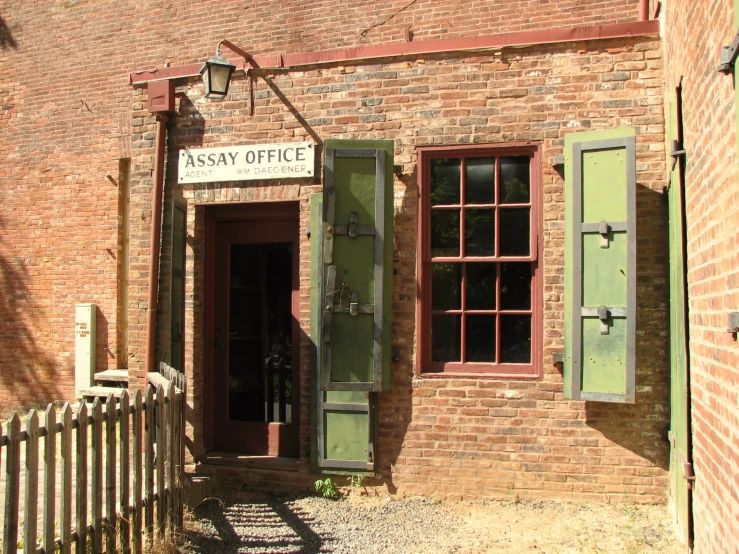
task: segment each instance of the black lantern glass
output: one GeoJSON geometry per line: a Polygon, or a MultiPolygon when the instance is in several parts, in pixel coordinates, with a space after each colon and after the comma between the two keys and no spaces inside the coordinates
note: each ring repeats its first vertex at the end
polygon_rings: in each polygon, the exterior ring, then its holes
{"type": "Polygon", "coordinates": [[[201,73],[204,87],[205,97],[208,98],[223,99],[227,94],[231,76],[236,67],[218,53],[207,60],[201,69],[201,73]]]}

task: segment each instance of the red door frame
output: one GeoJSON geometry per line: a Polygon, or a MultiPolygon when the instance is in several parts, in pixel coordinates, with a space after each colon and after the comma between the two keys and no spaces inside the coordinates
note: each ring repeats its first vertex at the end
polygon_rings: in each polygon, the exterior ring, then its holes
{"type": "MultiPolygon", "coordinates": [[[[286,202],[242,203],[212,206],[207,206],[205,210],[205,252],[204,305],[203,363],[204,371],[203,387],[204,441],[205,452],[213,451],[215,447],[215,356],[215,309],[216,253],[216,225],[221,222],[270,221],[291,220],[296,222],[298,233],[294,242],[295,247],[294,260],[299,259],[299,202],[286,202]]],[[[292,358],[294,376],[294,382],[299,383],[300,362],[299,358],[300,328],[298,317],[293,317],[293,335],[292,358]]],[[[293,263],[293,274],[292,314],[299,314],[299,263],[293,263]]],[[[300,424],[299,387],[293,387],[293,396],[292,423],[296,430],[296,444],[298,444],[298,435],[300,424]]]]}

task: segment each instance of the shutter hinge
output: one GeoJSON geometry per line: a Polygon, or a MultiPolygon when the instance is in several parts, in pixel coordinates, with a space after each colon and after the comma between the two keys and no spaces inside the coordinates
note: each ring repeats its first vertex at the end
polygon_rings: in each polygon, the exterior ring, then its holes
{"type": "Polygon", "coordinates": [[[739,32],[737,32],[731,45],[725,46],[721,49],[721,63],[716,70],[720,73],[729,74],[734,70],[734,65],[738,55],[739,55],[739,32]]]}
{"type": "Polygon", "coordinates": [[[692,464],[689,462],[683,462],[682,466],[683,468],[683,478],[688,481],[688,488],[692,488],[693,484],[696,480],[695,476],[692,469],[692,464]]]}
{"type": "Polygon", "coordinates": [[[682,157],[685,158],[686,152],[681,142],[677,140],[671,140],[671,149],[670,156],[673,158],[672,163],[672,170],[674,170],[678,157],[682,157]]]}

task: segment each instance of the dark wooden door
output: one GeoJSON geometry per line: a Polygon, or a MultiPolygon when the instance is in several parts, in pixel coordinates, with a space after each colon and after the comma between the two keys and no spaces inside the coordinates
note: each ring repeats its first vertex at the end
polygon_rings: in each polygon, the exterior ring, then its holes
{"type": "Polygon", "coordinates": [[[213,288],[213,391],[213,446],[215,450],[253,455],[297,457],[298,395],[298,222],[296,218],[259,221],[215,222],[213,288]]]}

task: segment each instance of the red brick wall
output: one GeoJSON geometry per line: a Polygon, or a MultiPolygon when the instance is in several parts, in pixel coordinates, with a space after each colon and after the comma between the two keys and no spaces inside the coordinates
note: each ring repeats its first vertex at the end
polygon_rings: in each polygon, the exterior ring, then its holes
{"type": "Polygon", "coordinates": [[[735,552],[739,535],[739,503],[737,477],[739,462],[739,444],[736,439],[739,426],[739,343],[726,331],[729,311],[739,311],[739,288],[736,232],[739,227],[739,197],[737,185],[737,162],[735,112],[735,94],[732,75],[717,74],[721,47],[732,42],[734,35],[731,2],[712,0],[693,2],[686,0],[671,0],[665,6],[665,76],[668,94],[674,95],[674,90],[682,80],[685,137],[684,146],[687,151],[686,182],[689,316],[693,454],[696,482],[694,492],[694,527],[696,552],[735,552]]]}
{"type": "MultiPolygon", "coordinates": [[[[389,490],[457,498],[507,496],[511,490],[522,496],[580,498],[614,501],[664,501],[666,491],[668,390],[664,229],[665,204],[661,193],[665,175],[660,45],[656,40],[644,39],[527,48],[499,55],[428,56],[419,60],[313,68],[268,77],[257,81],[255,115],[248,116],[245,82],[238,77],[226,102],[203,101],[199,80],[178,88],[178,114],[170,126],[169,167],[174,167],[180,147],[339,138],[394,139],[396,164],[402,167],[402,176],[395,181],[395,258],[393,344],[400,349],[400,361],[393,363],[391,392],[380,394],[379,473],[389,490]],[[415,147],[425,145],[525,141],[543,142],[545,311],[544,318],[545,352],[544,379],[534,382],[489,379],[415,378],[417,181],[415,147]],[[578,130],[628,126],[636,126],[638,139],[639,319],[637,402],[634,406],[564,401],[560,374],[550,355],[563,348],[563,179],[551,166],[551,157],[561,152],[564,134],[578,130]],[[305,119],[300,123],[290,111],[305,119]]],[[[192,379],[190,431],[197,456],[203,449],[203,384],[202,327],[196,323],[203,319],[204,206],[215,203],[269,200],[300,200],[302,208],[301,230],[308,230],[307,194],[320,188],[321,178],[285,182],[271,181],[180,186],[169,180],[169,193],[182,193],[190,200],[187,297],[193,301],[187,317],[186,369],[192,379]]],[[[134,201],[133,214],[148,209],[152,144],[143,138],[153,133],[154,119],[145,112],[142,88],[135,95],[132,189],[142,192],[134,201]]],[[[309,485],[308,339],[302,345],[301,480],[309,485]]],[[[301,245],[301,327],[309,334],[309,252],[306,238],[301,245]]],[[[225,487],[238,482],[270,487],[295,483],[272,472],[236,474],[225,487]]],[[[142,266],[148,255],[146,220],[138,224],[144,240],[132,245],[133,265],[142,266]]],[[[143,334],[131,350],[137,360],[143,352],[143,334]]],[[[160,349],[166,351],[165,336],[160,335],[160,349]]],[[[168,271],[165,263],[161,279],[166,283],[168,271]]]]}
{"type": "MultiPolygon", "coordinates": [[[[395,161],[404,171],[395,184],[395,259],[393,340],[401,357],[393,366],[392,390],[380,398],[379,473],[390,490],[454,497],[519,495],[662,502],[666,488],[667,357],[663,187],[665,183],[660,44],[654,39],[626,39],[517,49],[495,54],[422,56],[393,61],[324,66],[281,72],[257,83],[255,115],[249,117],[243,76],[238,78],[226,102],[204,102],[199,81],[180,82],[177,117],[170,125],[168,168],[173,168],[178,147],[337,138],[391,139],[396,142],[395,161]],[[538,141],[543,144],[545,313],[544,318],[545,378],[537,382],[414,378],[417,208],[416,147],[428,145],[538,141]],[[563,348],[563,180],[550,166],[568,131],[632,125],[637,129],[640,326],[636,406],[563,401],[560,371],[552,363],[552,353],[563,348]]],[[[305,3],[172,2],[168,3],[58,2],[43,5],[7,1],[0,16],[0,176],[0,251],[2,299],[0,350],[5,353],[0,372],[0,409],[72,396],[74,303],[93,301],[99,304],[98,367],[116,364],[117,261],[119,236],[118,191],[107,175],[117,178],[119,157],[131,157],[130,368],[140,378],[143,364],[154,120],[145,110],[146,91],[126,84],[129,71],[204,60],[220,38],[229,38],[253,52],[309,51],[344,45],[402,43],[408,25],[415,40],[636,20],[637,0],[499,3],[396,2],[393,8],[373,4],[305,3]]],[[[186,368],[191,378],[189,426],[194,454],[202,453],[202,318],[203,204],[290,198],[302,202],[301,228],[307,228],[306,195],[320,188],[320,177],[313,180],[198,186],[183,191],[189,197],[186,368]]],[[[309,445],[307,356],[302,356],[301,478],[307,479],[309,445]]],[[[301,281],[306,283],[309,252],[305,240],[301,245],[301,281]]],[[[308,288],[301,296],[301,326],[308,331],[308,288]]],[[[267,482],[276,475],[256,473],[240,478],[267,482]]],[[[158,337],[165,357],[166,330],[158,337]]],[[[168,180],[167,199],[178,188],[168,180]]],[[[163,255],[166,259],[169,239],[165,229],[163,255]]],[[[169,328],[165,310],[159,327],[169,328]]],[[[160,282],[169,278],[165,262],[160,282]]]]}
{"type": "MultiPolygon", "coordinates": [[[[247,2],[230,0],[170,1],[55,0],[44,2],[5,0],[0,9],[0,305],[0,415],[20,404],[34,404],[73,396],[74,303],[93,302],[98,304],[97,366],[101,369],[127,363],[118,351],[116,287],[119,246],[118,189],[107,176],[118,179],[118,158],[129,157],[132,108],[128,74],[133,71],[205,60],[221,38],[229,38],[254,53],[310,51],[352,45],[404,42],[408,27],[415,41],[521,30],[632,21],[637,17],[637,0],[520,0],[508,4],[495,0],[455,3],[437,1],[380,3],[357,0],[327,0],[320,2],[247,2]]],[[[142,323],[144,305],[133,305],[131,323],[134,334],[142,323]]],[[[131,268],[141,282],[146,280],[146,264],[131,268]]],[[[138,222],[148,217],[146,209],[132,215],[138,222]]],[[[141,160],[138,171],[148,171],[150,160],[141,160]]],[[[150,141],[148,134],[136,141],[150,141]]]]}

